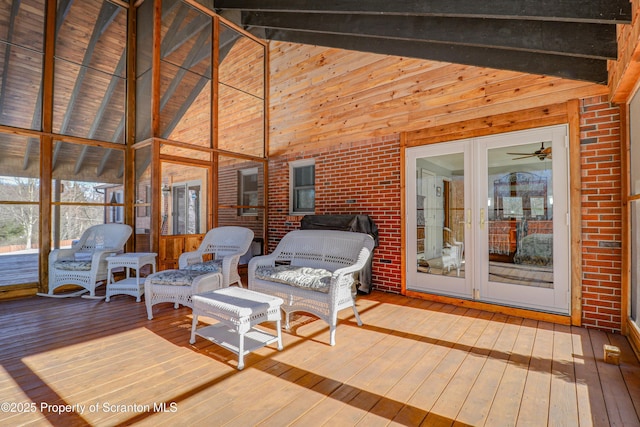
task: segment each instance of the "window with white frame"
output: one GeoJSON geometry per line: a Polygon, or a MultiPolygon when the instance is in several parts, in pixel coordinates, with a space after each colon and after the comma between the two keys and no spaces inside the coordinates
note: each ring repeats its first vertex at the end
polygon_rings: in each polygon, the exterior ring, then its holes
{"type": "Polygon", "coordinates": [[[258,168],[250,168],[248,169],[243,169],[238,171],[238,204],[243,207],[238,209],[238,215],[243,216],[256,216],[258,213],[256,206],[258,206],[258,168]]]}
{"type": "Polygon", "coordinates": [[[315,211],[315,159],[306,159],[289,163],[290,169],[290,213],[296,215],[314,213],[315,211]]]}
{"type": "MultiPolygon", "coordinates": [[[[115,223],[124,223],[124,206],[111,206],[110,211],[110,222],[115,223]]],[[[124,192],[121,190],[116,190],[111,193],[111,197],[110,202],[112,205],[116,204],[120,205],[124,203],[124,192]]]]}

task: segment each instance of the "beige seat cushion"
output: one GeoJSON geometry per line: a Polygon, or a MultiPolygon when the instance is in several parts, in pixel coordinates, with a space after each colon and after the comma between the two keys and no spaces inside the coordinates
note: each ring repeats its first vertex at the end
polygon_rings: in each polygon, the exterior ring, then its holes
{"type": "Polygon", "coordinates": [[[284,265],[280,265],[273,267],[261,267],[256,270],[255,275],[259,279],[281,283],[297,287],[321,292],[328,293],[331,280],[333,273],[325,269],[284,265]]]}
{"type": "Polygon", "coordinates": [[[91,271],[91,261],[64,260],[54,262],[54,268],[56,269],[68,271],[91,271]]]}
{"type": "Polygon", "coordinates": [[[154,285],[188,286],[191,286],[195,278],[204,274],[203,272],[186,270],[168,270],[155,273],[147,278],[147,281],[154,285]]]}
{"type": "Polygon", "coordinates": [[[203,273],[201,274],[208,273],[220,272],[222,268],[222,260],[213,260],[192,264],[187,266],[182,269],[184,270],[193,271],[197,271],[203,273]]]}

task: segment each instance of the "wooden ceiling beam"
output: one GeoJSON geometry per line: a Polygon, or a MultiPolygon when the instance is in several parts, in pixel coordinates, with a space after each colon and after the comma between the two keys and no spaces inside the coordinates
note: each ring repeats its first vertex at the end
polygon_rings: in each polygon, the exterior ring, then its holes
{"type": "MultiPolygon", "coordinates": [[[[181,64],[176,64],[178,69],[165,90],[160,101],[160,112],[164,113],[164,108],[178,90],[183,79],[190,68],[205,59],[211,52],[211,46],[209,38],[211,33],[202,30],[207,26],[209,21],[198,21],[197,25],[189,24],[190,29],[189,38],[198,34],[198,36],[191,49],[181,64]]],[[[165,138],[170,134],[180,121],[195,99],[197,95],[210,79],[208,76],[201,76],[198,82],[177,111],[173,115],[166,128],[160,136],[165,138]],[[195,95],[193,91],[198,91],[195,95]]],[[[163,42],[163,56],[177,47],[171,44],[163,42]]],[[[173,26],[176,20],[185,18],[177,15],[171,25],[176,32],[178,28],[173,26]]],[[[209,66],[205,73],[210,75],[211,68],[209,66]]],[[[176,39],[180,44],[186,41],[181,39],[176,39]]],[[[144,126],[146,130],[150,124],[146,124],[144,126]]]]}
{"type": "Polygon", "coordinates": [[[60,28],[64,22],[70,11],[73,1],[71,0],[58,0],[58,6],[56,14],[56,36],[60,28]]]}
{"type": "MultiPolygon", "coordinates": [[[[222,63],[237,41],[241,39],[242,34],[234,30],[228,30],[220,33],[219,38],[219,42],[218,46],[219,50],[219,63],[222,63]]],[[[261,38],[263,36],[258,36],[261,38]]]]}
{"type": "MultiPolygon", "coordinates": [[[[56,21],[55,30],[56,36],[71,8],[72,0],[59,0],[56,15],[56,21]]],[[[40,122],[40,117],[42,113],[43,91],[43,86],[41,81],[38,93],[34,115],[32,119],[32,128],[36,128],[36,124],[40,122]]],[[[30,140],[25,151],[23,166],[25,170],[28,168],[29,158],[32,142],[30,140]]],[[[56,143],[56,150],[52,159],[52,170],[55,168],[56,162],[60,148],[60,143],[56,143]]]]}
{"type": "Polygon", "coordinates": [[[200,76],[197,83],[193,87],[184,101],[181,105],[179,110],[174,114],[172,119],[167,125],[164,131],[161,136],[163,138],[168,138],[175,128],[180,122],[188,110],[196,99],[200,94],[205,86],[211,81],[208,77],[200,76]]]}
{"type": "MultiPolygon", "coordinates": [[[[203,32],[211,34],[211,25],[212,21],[210,17],[199,14],[185,25],[185,20],[192,9],[188,6],[179,2],[175,2],[181,6],[177,11],[163,38],[161,48],[161,58],[165,58],[185,44],[195,36],[203,32]],[[208,27],[208,31],[204,31],[208,27]]],[[[167,17],[164,13],[163,20],[167,17]]]]}
{"type": "Polygon", "coordinates": [[[79,173],[82,169],[83,164],[88,152],[90,146],[86,145],[85,144],[82,148],[81,152],[76,161],[74,169],[74,175],[78,175],[79,173]]]}
{"type": "Polygon", "coordinates": [[[124,174],[125,166],[124,162],[121,162],[121,163],[116,174],[116,178],[123,178],[124,174]]]}
{"type": "MultiPolygon", "coordinates": [[[[102,124],[103,119],[115,92],[116,88],[125,80],[119,77],[124,71],[126,63],[126,52],[123,52],[117,65],[113,75],[111,77],[110,82],[101,102],[100,106],[93,119],[93,121],[89,131],[88,138],[93,139],[102,124]]],[[[111,142],[118,142],[118,138],[121,136],[116,131],[113,136],[111,142]]]]}
{"type": "Polygon", "coordinates": [[[7,86],[8,72],[10,62],[13,34],[14,36],[14,29],[15,21],[19,11],[21,2],[18,0],[12,2],[8,29],[6,38],[7,43],[6,44],[3,63],[3,67],[1,72],[0,87],[0,115],[5,106],[5,95],[7,86]]]}
{"type": "Polygon", "coordinates": [[[109,148],[105,150],[101,160],[96,170],[96,177],[100,177],[104,172],[104,171],[109,163],[109,160],[113,151],[111,148],[109,148]]]}
{"type": "MultiPolygon", "coordinates": [[[[187,40],[181,40],[177,37],[180,27],[186,18],[189,11],[188,7],[182,5],[176,12],[173,19],[166,32],[161,47],[161,57],[165,57],[177,49],[179,45],[185,42],[187,40]]],[[[180,1],[175,4],[181,5],[180,1]]],[[[165,19],[165,15],[163,15],[163,19],[165,19]]]]}
{"type": "Polygon", "coordinates": [[[161,102],[160,108],[162,111],[164,107],[178,89],[183,78],[187,73],[189,69],[203,59],[200,52],[210,52],[211,48],[209,39],[210,33],[201,32],[198,38],[187,55],[182,64],[179,64],[178,69],[164,93],[161,102]]]}
{"type": "Polygon", "coordinates": [[[481,47],[414,41],[330,34],[322,34],[298,31],[278,30],[268,30],[266,34],[266,39],[331,47],[350,50],[431,60],[545,75],[606,84],[608,77],[606,60],[565,56],[541,53],[481,47]]]}
{"type": "MultiPolygon", "coordinates": [[[[15,22],[20,9],[21,1],[15,0],[12,4],[9,21],[9,27],[7,33],[7,41],[2,70],[0,74],[2,77],[0,80],[0,114],[5,107],[5,97],[7,85],[8,71],[11,61],[10,61],[15,22]]],[[[31,128],[35,129],[39,128],[40,119],[42,104],[42,85],[40,85],[33,116],[32,119],[31,128]]],[[[26,171],[29,167],[31,151],[34,146],[38,146],[39,139],[35,138],[29,138],[26,145],[23,157],[23,164],[22,169],[26,171]]]]}
{"type": "Polygon", "coordinates": [[[125,116],[121,117],[120,121],[114,132],[113,140],[116,141],[120,140],[125,130],[125,116]]]}
{"type": "Polygon", "coordinates": [[[75,109],[75,104],[79,95],[95,49],[100,37],[108,26],[112,23],[115,17],[124,10],[110,3],[105,2],[101,9],[92,33],[83,58],[82,65],[75,81],[74,86],[65,111],[59,133],[65,134],[70,123],[75,109]]]}
{"type": "Polygon", "coordinates": [[[39,139],[37,138],[29,138],[25,149],[25,153],[23,157],[23,165],[22,169],[26,171],[29,167],[29,163],[31,154],[31,150],[32,150],[34,146],[39,148],[39,139]]]}
{"type": "Polygon", "coordinates": [[[428,1],[420,0],[335,0],[315,1],[283,0],[214,0],[214,9],[219,12],[236,10],[255,11],[301,12],[347,14],[365,14],[436,16],[511,19],[587,22],[598,23],[630,23],[632,16],[630,0],[592,0],[587,2],[579,0],[494,0],[490,2],[473,0],[432,0],[428,1]]]}
{"type": "Polygon", "coordinates": [[[254,27],[305,31],[309,32],[379,37],[400,40],[412,40],[439,43],[459,44],[472,46],[509,49],[605,59],[617,59],[616,25],[556,22],[525,20],[483,19],[418,16],[361,15],[357,16],[342,14],[252,12],[243,12],[242,17],[242,25],[247,28],[254,27]]]}
{"type": "Polygon", "coordinates": [[[214,9],[217,13],[234,16],[237,24],[264,39],[291,42],[485,67],[588,81],[605,85],[607,81],[607,60],[615,60],[618,55],[616,25],[631,22],[632,10],[630,0],[497,0],[490,2],[480,2],[476,0],[394,0],[331,0],[311,2],[302,2],[295,0],[214,0],[214,9]]]}
{"type": "MultiPolygon", "coordinates": [[[[197,83],[190,91],[188,95],[181,104],[179,109],[174,112],[173,116],[162,133],[161,137],[166,138],[168,137],[186,113],[202,90],[211,79],[205,75],[211,71],[211,67],[208,67],[204,76],[200,76],[197,83]]],[[[179,68],[178,71],[167,88],[161,100],[161,111],[179,88],[180,84],[187,73],[188,68],[196,58],[201,56],[197,54],[205,47],[210,53],[211,49],[210,44],[204,40],[199,41],[201,42],[195,44],[194,47],[185,60],[185,66],[179,68]]]]}
{"type": "Polygon", "coordinates": [[[52,171],[55,171],[60,153],[63,145],[64,143],[61,141],[56,141],[54,144],[51,166],[52,171]]]}

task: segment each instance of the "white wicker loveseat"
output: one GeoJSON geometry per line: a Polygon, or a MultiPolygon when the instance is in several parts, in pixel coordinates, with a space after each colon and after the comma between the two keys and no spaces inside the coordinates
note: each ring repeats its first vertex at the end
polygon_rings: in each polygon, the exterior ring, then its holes
{"type": "Polygon", "coordinates": [[[282,308],[285,313],[285,323],[288,330],[290,313],[301,311],[313,314],[330,324],[330,345],[335,345],[335,334],[337,323],[337,314],[340,310],[351,307],[354,312],[358,325],[362,325],[355,303],[354,273],[358,272],[364,267],[374,248],[374,240],[368,234],[344,231],[324,230],[296,230],[285,235],[271,254],[254,257],[248,264],[248,282],[249,289],[282,298],[284,302],[282,308]]]}

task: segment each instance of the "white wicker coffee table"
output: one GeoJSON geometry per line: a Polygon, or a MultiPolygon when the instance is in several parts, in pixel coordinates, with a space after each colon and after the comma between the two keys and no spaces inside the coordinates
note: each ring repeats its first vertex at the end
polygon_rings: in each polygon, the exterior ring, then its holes
{"type": "Polygon", "coordinates": [[[210,292],[193,295],[193,317],[190,343],[194,345],[197,335],[209,340],[233,352],[238,355],[238,370],[242,370],[244,366],[244,356],[249,353],[274,342],[278,344],[278,351],[283,349],[281,333],[281,315],[280,308],[284,301],[280,298],[237,287],[229,287],[210,292]],[[276,335],[271,334],[253,327],[268,320],[276,322],[276,335]],[[219,323],[197,329],[199,315],[212,318],[219,321],[219,323]]]}

